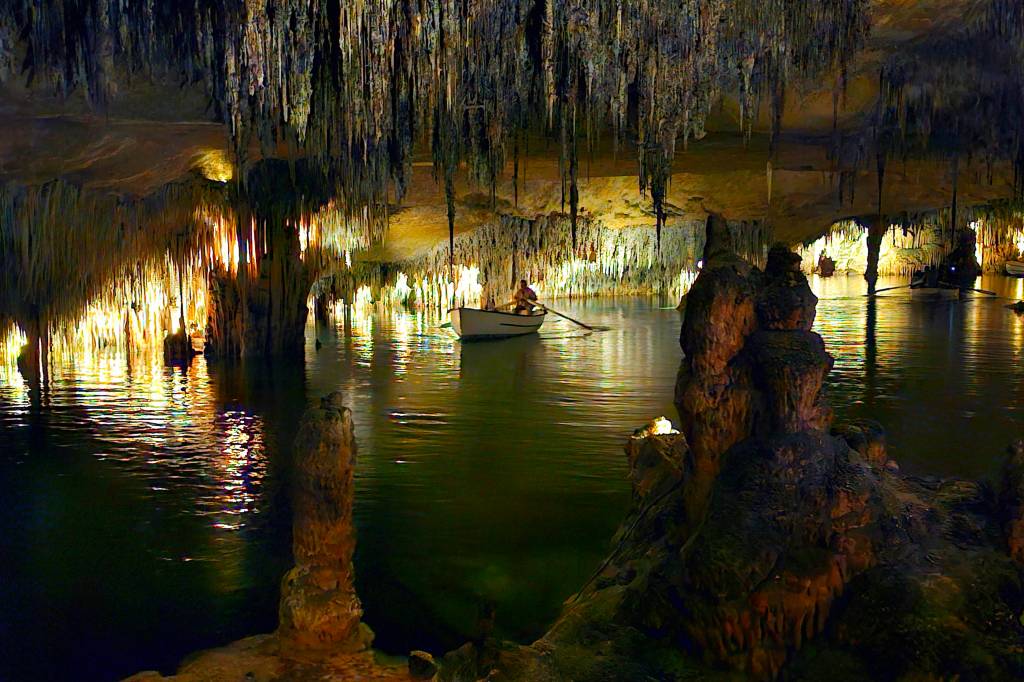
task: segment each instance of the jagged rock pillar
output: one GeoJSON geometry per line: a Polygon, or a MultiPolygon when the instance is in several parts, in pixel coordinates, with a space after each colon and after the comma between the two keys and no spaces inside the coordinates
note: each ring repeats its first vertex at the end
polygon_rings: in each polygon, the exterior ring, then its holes
{"type": "Polygon", "coordinates": [[[880,255],[880,247],[887,228],[887,220],[883,217],[863,218],[862,220],[868,231],[866,240],[867,246],[867,264],[864,277],[868,284],[868,291],[871,295],[875,292],[878,276],[878,267],[880,255]]]}
{"type": "Polygon", "coordinates": [[[352,651],[365,647],[360,627],[361,606],[354,589],[352,560],[355,544],[352,510],[354,493],[353,476],[356,458],[356,448],[350,411],[342,405],[342,395],[336,391],[322,399],[320,406],[308,409],[303,417],[295,443],[295,469],[293,485],[293,546],[295,565],[283,578],[279,615],[279,634],[283,651],[352,651]]]}
{"type": "Polygon", "coordinates": [[[1012,558],[1024,566],[1024,440],[1019,440],[1010,445],[1008,457],[1003,466],[999,496],[999,510],[1007,548],[1012,558]]]}
{"type": "Polygon", "coordinates": [[[676,402],[682,428],[693,454],[694,477],[698,479],[689,503],[691,516],[698,517],[719,467],[719,458],[731,446],[749,435],[752,427],[752,403],[749,389],[749,367],[736,360],[749,335],[756,327],[755,300],[760,273],[735,254],[727,224],[720,216],[712,215],[707,218],[703,269],[688,294],[680,341],[684,354],[676,386],[676,402]]]}

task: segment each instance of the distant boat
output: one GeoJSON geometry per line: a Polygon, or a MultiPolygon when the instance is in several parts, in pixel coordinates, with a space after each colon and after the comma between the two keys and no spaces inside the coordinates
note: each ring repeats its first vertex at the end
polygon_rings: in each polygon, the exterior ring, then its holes
{"type": "Polygon", "coordinates": [[[452,327],[461,340],[475,340],[496,339],[520,336],[537,332],[544,322],[547,312],[543,310],[526,315],[507,312],[460,307],[450,310],[452,327]]]}
{"type": "Polygon", "coordinates": [[[1007,261],[1005,264],[1005,271],[1007,275],[1017,277],[1024,277],[1024,262],[1018,261],[1007,261]]]}

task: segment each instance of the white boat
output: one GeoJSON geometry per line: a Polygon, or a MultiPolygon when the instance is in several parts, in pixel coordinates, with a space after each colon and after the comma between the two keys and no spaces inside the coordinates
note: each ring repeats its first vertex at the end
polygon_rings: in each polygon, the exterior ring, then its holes
{"type": "Polygon", "coordinates": [[[1018,261],[1007,261],[1005,264],[1005,271],[1007,275],[1018,277],[1024,277],[1024,262],[1018,261]]]}
{"type": "Polygon", "coordinates": [[[452,328],[462,340],[498,339],[524,335],[537,332],[543,323],[546,316],[545,310],[525,315],[508,312],[459,307],[450,311],[452,328]]]}
{"type": "Polygon", "coordinates": [[[923,287],[911,287],[911,297],[915,299],[926,300],[951,300],[959,298],[960,294],[960,290],[955,287],[923,287]]]}
{"type": "Polygon", "coordinates": [[[933,268],[927,268],[922,272],[915,272],[911,280],[910,291],[912,299],[925,300],[951,300],[959,298],[961,294],[961,288],[954,283],[940,279],[940,272],[933,268]]]}

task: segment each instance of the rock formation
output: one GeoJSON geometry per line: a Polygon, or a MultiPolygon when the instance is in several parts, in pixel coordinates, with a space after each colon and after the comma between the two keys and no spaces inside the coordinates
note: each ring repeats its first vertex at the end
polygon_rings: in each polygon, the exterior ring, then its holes
{"type": "Polygon", "coordinates": [[[711,218],[705,266],[690,295],[680,341],[686,354],[679,376],[677,399],[683,433],[660,435],[640,431],[626,446],[634,503],[613,542],[610,555],[541,639],[527,647],[485,642],[453,652],[440,661],[440,679],[579,680],[632,679],[844,679],[1010,679],[1024,674],[1023,570],[1005,551],[1019,552],[1024,504],[1023,447],[1009,460],[998,500],[975,482],[902,477],[886,455],[884,430],[877,423],[861,422],[829,430],[833,418],[821,391],[832,362],[820,337],[810,330],[816,303],[793,255],[781,248],[772,249],[764,273],[730,255],[711,218]]]}
{"type": "Polygon", "coordinates": [[[301,355],[304,347],[304,330],[308,311],[307,300],[313,280],[313,271],[302,261],[298,228],[281,221],[274,221],[264,226],[268,247],[264,252],[248,255],[255,260],[253,268],[241,267],[236,273],[214,268],[209,275],[209,297],[207,331],[207,347],[213,355],[224,357],[236,356],[253,357],[301,355]]]}
{"type": "Polygon", "coordinates": [[[279,633],[283,646],[296,649],[345,650],[363,648],[359,626],[362,609],[354,588],[352,559],[355,546],[355,533],[352,520],[353,480],[356,456],[356,446],[350,412],[342,405],[342,394],[335,392],[322,399],[320,407],[307,410],[296,437],[293,491],[293,546],[295,565],[282,580],[279,633]]]}
{"type": "Polygon", "coordinates": [[[1024,565],[1024,440],[1018,440],[1009,447],[1009,454],[1003,468],[999,503],[1007,546],[1011,556],[1019,563],[1024,565]]]}
{"type": "Polygon", "coordinates": [[[774,247],[763,273],[734,256],[710,219],[707,264],[694,287],[680,338],[686,354],[676,387],[683,434],[653,427],[638,430],[626,446],[633,505],[614,539],[612,551],[541,639],[526,647],[493,638],[494,614],[487,614],[481,636],[436,661],[426,652],[412,652],[408,671],[375,667],[365,653],[343,653],[361,645],[358,601],[351,587],[351,476],[355,449],[350,418],[335,393],[305,415],[296,443],[295,567],[283,581],[280,630],[274,635],[248,639],[200,657],[183,669],[178,680],[228,680],[255,669],[268,679],[362,674],[367,679],[509,680],[784,679],[795,680],[1020,679],[1024,669],[1024,445],[1013,447],[997,491],[970,481],[903,477],[886,453],[884,429],[868,420],[830,429],[832,416],[821,390],[832,362],[820,337],[810,330],[817,304],[791,253],[774,247]]]}

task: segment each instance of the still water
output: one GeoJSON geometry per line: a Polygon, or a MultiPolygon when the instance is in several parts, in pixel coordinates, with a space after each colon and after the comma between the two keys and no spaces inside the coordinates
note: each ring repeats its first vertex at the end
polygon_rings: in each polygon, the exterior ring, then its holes
{"type": "MultiPolygon", "coordinates": [[[[304,408],[329,390],[342,390],[353,412],[359,448],[356,507],[358,588],[379,648],[398,654],[419,647],[441,653],[471,637],[480,603],[494,602],[501,635],[522,640],[534,638],[600,561],[629,501],[622,445],[630,431],[658,414],[675,418],[670,398],[679,360],[677,312],[642,298],[563,303],[565,313],[611,329],[589,335],[564,322],[546,324],[540,337],[462,345],[427,315],[388,311],[354,314],[316,332],[324,346],[315,350],[311,325],[305,363],[226,367],[197,358],[188,369],[164,367],[159,358],[85,357],[55,368],[46,407],[32,410],[17,375],[0,377],[0,679],[113,679],[147,667],[171,671],[186,653],[275,627],[278,581],[290,562],[290,516],[286,492],[289,446],[304,408]]],[[[913,303],[899,290],[868,307],[859,278],[813,281],[820,297],[817,327],[837,361],[828,388],[838,417],[870,416],[886,424],[893,453],[907,471],[984,476],[994,471],[1003,447],[1022,430],[1024,322],[995,299],[933,304],[913,303]]],[[[1017,298],[1024,296],[1021,281],[990,277],[981,286],[1017,298]]]]}

